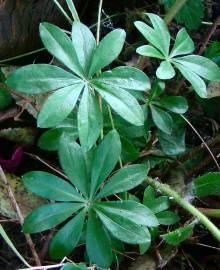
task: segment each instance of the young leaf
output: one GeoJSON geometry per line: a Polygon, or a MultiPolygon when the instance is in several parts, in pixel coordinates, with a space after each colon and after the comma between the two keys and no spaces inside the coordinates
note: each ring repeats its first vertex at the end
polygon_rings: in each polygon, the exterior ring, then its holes
{"type": "Polygon", "coordinates": [[[163,151],[166,155],[172,156],[176,156],[181,154],[185,152],[186,149],[185,144],[185,129],[181,127],[175,125],[173,129],[171,134],[167,134],[161,131],[158,131],[158,138],[163,151]]]}
{"type": "Polygon", "coordinates": [[[78,57],[80,63],[85,73],[86,74],[87,74],[89,66],[90,65],[92,56],[94,51],[96,47],[96,42],[93,34],[87,26],[79,22],[74,22],[72,28],[72,42],[78,57]]]}
{"type": "Polygon", "coordinates": [[[104,229],[102,224],[93,211],[92,210],[89,214],[89,215],[86,232],[86,247],[87,253],[91,262],[96,264],[100,267],[105,268],[109,268],[112,262],[113,258],[113,256],[111,248],[111,243],[109,237],[104,229]]]}
{"type": "Polygon", "coordinates": [[[32,172],[29,172],[24,175],[22,179],[25,186],[32,192],[42,197],[50,200],[61,201],[65,201],[84,202],[85,200],[76,190],[75,188],[66,181],[56,176],[46,172],[36,171],[32,172]]]}
{"type": "Polygon", "coordinates": [[[120,29],[116,29],[107,34],[101,41],[97,47],[93,55],[89,71],[89,77],[93,76],[93,75],[104,67],[110,64],[117,58],[121,51],[124,45],[126,34],[124,30],[120,29]]]}
{"type": "Polygon", "coordinates": [[[53,127],[57,125],[63,121],[71,112],[76,104],[79,96],[83,88],[83,84],[78,84],[74,85],[68,86],[59,90],[58,90],[49,97],[44,104],[38,116],[37,122],[38,126],[38,127],[45,128],[53,127]]]}
{"type": "Polygon", "coordinates": [[[172,117],[166,112],[156,107],[151,105],[151,107],[150,105],[153,120],[155,124],[158,128],[159,129],[168,134],[171,134],[172,130],[173,122],[172,117]]]}
{"type": "Polygon", "coordinates": [[[96,203],[94,207],[106,215],[109,216],[112,214],[116,215],[120,217],[125,218],[131,221],[132,221],[138,225],[144,225],[150,227],[158,226],[159,225],[156,217],[150,209],[149,209],[145,206],[139,203],[132,201],[107,201],[109,202],[104,202],[96,203]]]}
{"type": "Polygon", "coordinates": [[[117,193],[123,192],[131,189],[135,187],[141,183],[146,179],[148,171],[149,171],[149,167],[148,165],[138,164],[134,164],[136,165],[131,165],[120,170],[115,174],[113,176],[96,197],[96,199],[99,199],[117,193]]]}
{"type": "Polygon", "coordinates": [[[182,74],[191,84],[193,88],[196,92],[201,98],[207,98],[206,84],[205,84],[204,80],[203,80],[194,72],[190,70],[186,67],[181,64],[177,63],[178,62],[173,61],[173,63],[179,70],[182,74]]]}
{"type": "Polygon", "coordinates": [[[70,263],[66,263],[60,270],[88,270],[88,268],[84,265],[78,265],[70,263]]]}
{"type": "Polygon", "coordinates": [[[20,68],[16,70],[7,78],[6,83],[13,89],[17,91],[22,92],[29,94],[39,94],[58,89],[79,83],[80,79],[72,74],[58,67],[46,64],[32,64],[20,68]]]}
{"type": "Polygon", "coordinates": [[[157,79],[153,82],[151,91],[150,93],[149,100],[155,99],[157,97],[165,90],[165,83],[157,79]]]}
{"type": "Polygon", "coordinates": [[[96,208],[96,211],[99,217],[107,229],[111,232],[114,237],[124,242],[132,244],[139,244],[149,242],[151,238],[149,231],[146,227],[138,225],[130,220],[129,219],[112,214],[106,215],[100,211],[99,212],[96,208]]]}
{"type": "Polygon", "coordinates": [[[149,17],[153,26],[154,30],[158,37],[157,41],[160,46],[162,49],[163,54],[166,56],[168,56],[169,52],[170,42],[170,34],[166,24],[158,15],[150,13],[145,14],[149,17]]]}
{"type": "Polygon", "coordinates": [[[162,59],[164,59],[164,57],[157,49],[152,46],[148,45],[145,45],[138,47],[136,51],[139,54],[145,56],[157,58],[162,59]]]}
{"type": "Polygon", "coordinates": [[[170,62],[168,61],[165,61],[161,62],[159,67],[157,69],[156,74],[157,78],[167,80],[165,79],[170,79],[174,77],[175,75],[175,71],[170,62]]]}
{"type": "Polygon", "coordinates": [[[69,178],[72,183],[86,196],[88,196],[89,182],[87,178],[86,164],[84,156],[84,154],[81,147],[75,142],[71,140],[71,138],[64,133],[61,138],[59,148],[59,159],[62,167],[64,171],[69,178]]]}
{"type": "Polygon", "coordinates": [[[174,212],[167,210],[168,211],[164,211],[156,214],[156,216],[158,220],[159,224],[164,225],[172,225],[178,222],[179,220],[179,216],[174,212]]]}
{"type": "Polygon", "coordinates": [[[150,87],[150,83],[149,79],[145,73],[135,68],[131,67],[126,67],[122,66],[113,69],[109,71],[103,72],[98,76],[94,78],[95,79],[91,81],[95,83],[94,84],[97,82],[102,84],[106,84],[115,87],[119,87],[123,89],[129,89],[139,91],[146,91],[151,88],[150,87]]]}
{"type": "Polygon", "coordinates": [[[205,57],[197,55],[186,55],[188,56],[176,57],[173,61],[178,63],[182,65],[191,71],[203,78],[211,81],[220,80],[220,69],[217,64],[205,57]]]}
{"type": "Polygon", "coordinates": [[[172,58],[179,55],[189,54],[193,52],[195,48],[194,49],[194,44],[192,40],[185,29],[186,28],[182,28],[177,34],[174,45],[170,54],[169,57],[172,58]]]}
{"type": "Polygon", "coordinates": [[[106,84],[100,84],[100,82],[98,86],[98,84],[94,85],[95,88],[98,92],[106,101],[113,109],[116,113],[117,113],[123,118],[129,122],[134,125],[139,126],[143,125],[144,121],[144,117],[143,112],[140,106],[137,101],[131,94],[124,90],[120,88],[111,86],[106,84]]]}
{"type": "Polygon", "coordinates": [[[188,106],[187,101],[184,97],[178,96],[165,96],[167,97],[163,97],[157,102],[157,106],[158,105],[164,108],[165,108],[170,111],[178,114],[182,114],[186,112],[188,110],[188,106]]]}
{"type": "Polygon", "coordinates": [[[166,196],[161,196],[157,198],[156,197],[154,189],[150,186],[149,186],[145,189],[144,193],[143,204],[149,208],[152,212],[156,214],[157,213],[161,212],[168,209],[170,205],[169,200],[170,199],[166,196]]]}
{"type": "Polygon", "coordinates": [[[114,168],[119,159],[119,157],[121,153],[121,144],[119,135],[117,131],[116,130],[112,130],[106,135],[99,145],[96,151],[92,165],[91,178],[91,191],[90,196],[93,196],[103,182],[112,171],[114,168]]]}
{"type": "Polygon", "coordinates": [[[181,227],[177,229],[166,234],[161,235],[164,241],[171,245],[178,245],[182,242],[189,238],[193,231],[193,229],[194,225],[191,224],[184,227],[181,227]]]}
{"type": "Polygon", "coordinates": [[[86,213],[85,209],[80,212],[72,219],[58,231],[58,232],[53,238],[50,244],[50,248],[49,250],[50,256],[54,259],[61,259],[69,255],[74,248],[77,244],[78,243],[81,236],[82,231],[86,214],[86,213]]]}
{"type": "Polygon", "coordinates": [[[195,179],[194,180],[192,186],[192,190],[195,196],[200,196],[198,197],[206,196],[220,192],[220,173],[218,172],[211,172],[213,173],[208,173],[199,177],[195,179]]]}
{"type": "Polygon", "coordinates": [[[72,16],[74,20],[74,21],[78,22],[76,21],[80,21],[79,17],[74,4],[73,0],[66,0],[66,2],[70,11],[71,11],[72,16]]]}
{"type": "Polygon", "coordinates": [[[98,138],[101,131],[102,125],[102,114],[99,107],[97,100],[97,99],[90,91],[86,85],[80,103],[77,116],[78,118],[78,129],[80,142],[82,147],[87,151],[93,146],[98,138]]]}
{"type": "Polygon", "coordinates": [[[79,209],[83,207],[83,203],[54,203],[52,204],[42,205],[34,210],[26,217],[22,228],[23,228],[24,233],[34,233],[44,231],[52,228],[59,224],[65,220],[75,212],[79,210],[79,209]]]}
{"type": "Polygon", "coordinates": [[[82,67],[81,66],[78,59],[77,54],[73,45],[71,41],[65,33],[64,31],[63,31],[58,27],[49,23],[40,23],[40,36],[43,43],[46,48],[55,58],[66,66],[76,74],[82,77],[84,76],[82,67]]]}

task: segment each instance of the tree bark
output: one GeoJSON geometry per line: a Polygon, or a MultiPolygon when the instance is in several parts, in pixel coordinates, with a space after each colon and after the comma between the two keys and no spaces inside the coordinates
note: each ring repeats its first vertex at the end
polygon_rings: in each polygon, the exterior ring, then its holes
{"type": "MultiPolygon", "coordinates": [[[[1,60],[34,50],[35,49],[40,48],[41,45],[39,35],[39,23],[45,21],[53,23],[61,27],[66,27],[66,21],[64,17],[52,0],[0,0],[0,60],[1,60]]],[[[66,0],[60,0],[59,3],[64,4],[66,0]]]]}

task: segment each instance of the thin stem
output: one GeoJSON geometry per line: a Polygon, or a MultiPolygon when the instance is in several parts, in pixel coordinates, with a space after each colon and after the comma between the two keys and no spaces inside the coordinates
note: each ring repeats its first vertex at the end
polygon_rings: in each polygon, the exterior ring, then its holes
{"type": "MultiPolygon", "coordinates": [[[[20,224],[21,225],[23,224],[24,220],[22,213],[19,206],[18,205],[14,195],[8,182],[5,174],[0,164],[0,178],[3,183],[5,187],[10,201],[12,206],[16,213],[20,224]]],[[[29,246],[36,264],[36,265],[41,266],[41,262],[39,257],[36,251],[32,240],[29,234],[25,234],[25,237],[27,242],[29,246]]]]}
{"type": "Polygon", "coordinates": [[[166,15],[165,14],[164,20],[166,24],[169,24],[177,14],[187,1],[188,0],[176,0],[176,1],[173,5],[169,10],[166,15]]]}
{"type": "Polygon", "coordinates": [[[173,197],[174,201],[200,221],[211,233],[220,243],[220,231],[208,218],[190,203],[179,195],[177,192],[170,188],[170,186],[166,184],[161,183],[157,180],[150,178],[149,177],[146,181],[147,183],[157,190],[159,190],[163,193],[168,196],[173,197]]]}
{"type": "Polygon", "coordinates": [[[72,19],[70,18],[66,12],[62,7],[58,1],[57,0],[53,0],[54,2],[62,13],[69,23],[72,25],[73,23],[72,19]]]}
{"type": "Polygon", "coordinates": [[[195,128],[185,116],[181,115],[181,116],[189,125],[197,135],[203,143],[210,154],[212,156],[213,160],[215,163],[219,171],[220,171],[220,167],[214,155],[211,150],[206,143],[199,133],[195,128]]]}
{"type": "Polygon", "coordinates": [[[200,212],[201,212],[207,216],[209,217],[220,218],[220,209],[216,209],[202,208],[198,208],[200,212]]]}

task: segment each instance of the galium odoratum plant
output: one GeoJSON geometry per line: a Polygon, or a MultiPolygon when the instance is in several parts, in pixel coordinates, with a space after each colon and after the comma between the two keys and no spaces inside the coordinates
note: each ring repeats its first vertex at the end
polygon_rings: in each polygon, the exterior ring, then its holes
{"type": "Polygon", "coordinates": [[[46,172],[29,172],[23,176],[23,182],[30,191],[40,196],[56,202],[44,205],[32,211],[26,218],[23,227],[23,231],[27,233],[34,233],[44,231],[52,228],[71,217],[71,218],[57,233],[53,238],[50,245],[50,254],[52,258],[59,259],[70,254],[79,241],[83,230],[86,230],[86,250],[90,261],[102,267],[109,267],[113,259],[113,253],[111,245],[111,241],[112,237],[124,242],[132,244],[145,244],[151,242],[151,237],[147,227],[154,227],[158,226],[158,220],[152,211],[142,204],[128,200],[124,201],[114,200],[108,201],[106,198],[115,194],[127,191],[137,186],[145,180],[149,169],[149,165],[139,164],[130,165],[119,170],[111,176],[110,175],[117,163],[121,152],[121,145],[119,136],[116,130],[111,130],[104,138],[97,147],[86,154],[80,146],[64,133],[61,138],[59,149],[59,158],[63,169],[70,181],[69,182],[56,176],[46,172]]]}
{"type": "Polygon", "coordinates": [[[191,54],[195,48],[192,40],[185,29],[184,27],[178,32],[172,49],[170,49],[170,43],[171,37],[168,29],[163,19],[155,14],[147,13],[146,15],[148,16],[152,24],[153,28],[143,22],[139,21],[134,22],[136,27],[150,44],[151,45],[144,45],[138,48],[137,49],[137,53],[144,56],[153,57],[161,60],[160,66],[157,69],[156,74],[157,78],[166,80],[174,77],[176,73],[174,67],[179,70],[185,79],[189,81],[196,93],[202,98],[206,98],[207,94],[206,85],[204,80],[215,81],[220,80],[220,69],[214,62],[205,57],[191,54]]]}
{"type": "Polygon", "coordinates": [[[78,123],[78,131],[81,146],[87,150],[91,149],[99,136],[103,125],[103,119],[101,109],[98,100],[98,94],[109,104],[116,113],[129,122],[137,126],[143,125],[144,119],[143,111],[135,98],[128,90],[145,91],[150,88],[150,83],[146,74],[136,68],[124,66],[114,68],[105,72],[101,72],[102,69],[112,63],[119,55],[124,45],[126,34],[124,30],[120,29],[113,30],[104,37],[97,46],[95,38],[93,34],[87,26],[78,21],[74,21],[72,27],[72,34],[70,39],[65,32],[56,26],[49,23],[40,23],[40,37],[46,49],[62,64],[66,67],[66,70],[57,66],[46,64],[34,64],[23,67],[15,71],[6,81],[9,86],[17,91],[29,94],[42,94],[50,91],[54,91],[45,102],[38,116],[37,123],[40,128],[48,128],[56,126],[62,122],[72,111],[80,98],[77,115],[78,123]]]}

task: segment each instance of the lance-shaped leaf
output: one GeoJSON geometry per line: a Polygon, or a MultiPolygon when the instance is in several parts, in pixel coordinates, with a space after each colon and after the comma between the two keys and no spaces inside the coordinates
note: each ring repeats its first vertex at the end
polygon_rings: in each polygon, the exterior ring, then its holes
{"type": "Polygon", "coordinates": [[[32,171],[34,172],[29,172],[24,175],[22,179],[25,186],[32,192],[40,196],[50,200],[61,201],[67,201],[84,202],[85,200],[76,190],[75,188],[66,181],[52,174],[46,172],[38,171],[32,171]]]}
{"type": "Polygon", "coordinates": [[[67,263],[59,270],[87,270],[89,269],[85,266],[87,265],[83,265],[79,264],[81,265],[77,265],[74,263],[75,264],[71,263],[67,263]]]}
{"type": "Polygon", "coordinates": [[[6,82],[9,86],[17,91],[22,92],[29,94],[39,94],[58,89],[79,83],[80,79],[72,74],[58,67],[50,65],[44,64],[32,64],[20,68],[16,70],[8,77],[6,82]]]}
{"type": "Polygon", "coordinates": [[[82,147],[87,151],[94,145],[100,134],[103,122],[102,115],[97,101],[97,97],[93,95],[90,91],[86,85],[80,103],[77,116],[78,118],[78,129],[80,142],[82,147]]]}
{"type": "Polygon", "coordinates": [[[111,232],[114,237],[124,242],[132,244],[139,244],[148,242],[151,238],[149,231],[147,227],[138,225],[130,220],[126,218],[112,214],[105,215],[104,213],[96,209],[96,211],[99,217],[107,229],[111,232]]]}
{"type": "Polygon", "coordinates": [[[123,67],[118,67],[106,72],[101,73],[98,77],[94,78],[93,82],[96,83],[96,82],[106,84],[111,86],[118,87],[125,89],[128,89],[140,91],[145,91],[149,89],[150,89],[150,83],[149,79],[145,73],[135,68],[131,67],[127,67],[121,66],[123,67]]]}
{"type": "Polygon", "coordinates": [[[117,58],[121,51],[124,45],[126,34],[124,30],[120,29],[116,29],[107,34],[101,41],[97,47],[93,55],[89,71],[89,77],[93,76],[93,75],[104,67],[110,64],[117,58]]]}
{"type": "Polygon", "coordinates": [[[112,108],[115,112],[116,112],[123,118],[129,122],[134,125],[139,126],[143,125],[144,121],[144,117],[143,112],[140,106],[137,101],[131,94],[124,90],[120,88],[111,86],[106,84],[99,84],[94,84],[94,86],[98,92],[106,101],[112,108]]]}
{"type": "Polygon", "coordinates": [[[153,120],[155,124],[159,129],[168,134],[170,134],[172,130],[173,121],[171,116],[166,112],[156,107],[151,105],[151,107],[150,105],[153,120]]]}
{"type": "Polygon", "coordinates": [[[168,110],[178,114],[182,114],[186,112],[188,108],[187,100],[184,97],[180,96],[165,96],[167,97],[162,97],[156,104],[162,107],[167,109],[168,110]]]}
{"type": "Polygon", "coordinates": [[[58,232],[53,238],[50,244],[50,248],[49,250],[50,256],[54,259],[61,259],[65,257],[66,256],[68,256],[75,247],[79,241],[81,236],[85,218],[86,214],[86,210],[85,209],[80,212],[63,227],[58,231],[58,232]]]}
{"type": "Polygon", "coordinates": [[[94,207],[96,208],[107,216],[112,214],[117,215],[120,217],[125,218],[137,224],[138,225],[144,225],[150,227],[158,226],[159,224],[156,217],[150,209],[143,205],[134,201],[110,201],[106,202],[100,202],[96,203],[94,207]]]}
{"type": "Polygon", "coordinates": [[[165,61],[161,62],[159,67],[157,68],[156,75],[159,79],[170,79],[174,77],[175,75],[175,71],[170,62],[168,61],[165,61]]]}
{"type": "Polygon", "coordinates": [[[180,55],[189,54],[193,52],[195,48],[194,49],[194,44],[192,40],[188,34],[185,28],[182,28],[177,34],[174,45],[171,52],[169,56],[171,58],[180,55]]]}
{"type": "Polygon", "coordinates": [[[173,60],[173,61],[182,65],[188,69],[191,73],[191,71],[203,78],[211,81],[220,80],[220,69],[216,63],[205,57],[197,55],[188,55],[186,56],[178,57],[173,60]]]}
{"type": "Polygon", "coordinates": [[[204,80],[200,78],[197,74],[183,65],[178,63],[175,61],[173,61],[173,64],[178,68],[181,73],[191,84],[193,88],[196,92],[201,98],[207,98],[206,84],[205,84],[204,80]]]}
{"type": "Polygon", "coordinates": [[[43,205],[37,208],[30,213],[25,219],[23,226],[23,231],[26,233],[34,233],[44,231],[54,227],[59,224],[65,220],[75,212],[77,211],[85,205],[81,203],[52,203],[54,204],[43,205]]]}
{"type": "Polygon", "coordinates": [[[71,140],[71,138],[64,133],[61,138],[59,148],[59,159],[62,167],[64,171],[72,183],[86,196],[88,195],[88,191],[89,181],[87,178],[86,164],[83,151],[81,147],[75,142],[71,140]]]}
{"type": "Polygon", "coordinates": [[[157,49],[152,46],[148,45],[144,45],[139,47],[138,47],[136,51],[139,54],[144,56],[153,57],[161,59],[162,59],[166,58],[161,54],[161,52],[157,50],[157,49]]]}
{"type": "Polygon", "coordinates": [[[160,212],[156,214],[156,216],[159,222],[159,224],[164,225],[172,225],[178,222],[180,218],[179,217],[176,213],[168,210],[165,210],[167,211],[160,212]]]}
{"type": "Polygon", "coordinates": [[[114,175],[113,176],[96,197],[96,199],[98,199],[117,193],[123,192],[131,189],[137,186],[141,183],[146,179],[148,171],[149,171],[149,165],[137,164],[133,165],[131,165],[120,170],[114,175]]]}
{"type": "Polygon", "coordinates": [[[95,214],[92,210],[89,214],[89,215],[86,232],[86,247],[87,253],[91,262],[96,264],[100,267],[105,268],[109,268],[112,262],[113,258],[113,256],[111,248],[111,243],[108,235],[103,227],[103,225],[100,221],[96,216],[96,212],[95,214]]]}
{"type": "Polygon", "coordinates": [[[52,24],[43,22],[45,23],[40,23],[40,36],[43,43],[47,50],[58,60],[71,70],[76,74],[82,77],[84,76],[82,67],[79,62],[77,55],[77,53],[71,41],[67,35],[66,36],[65,32],[58,27],[52,24]]]}
{"type": "Polygon", "coordinates": [[[88,70],[88,65],[90,65],[92,56],[94,51],[96,47],[96,42],[93,34],[87,26],[79,22],[74,22],[72,28],[72,42],[77,53],[78,58],[81,65],[84,70],[85,74],[87,74],[88,70]]]}
{"type": "Polygon", "coordinates": [[[72,85],[58,90],[49,97],[44,104],[38,116],[37,122],[38,126],[38,127],[45,128],[53,127],[57,125],[63,121],[71,112],[76,104],[79,96],[84,86],[84,85],[80,83],[81,84],[72,85]]]}
{"type": "Polygon", "coordinates": [[[92,165],[91,178],[91,187],[90,196],[93,196],[103,182],[112,171],[114,168],[119,159],[119,157],[121,153],[121,143],[119,135],[117,131],[116,130],[112,130],[106,135],[99,145],[96,151],[92,165]]]}

